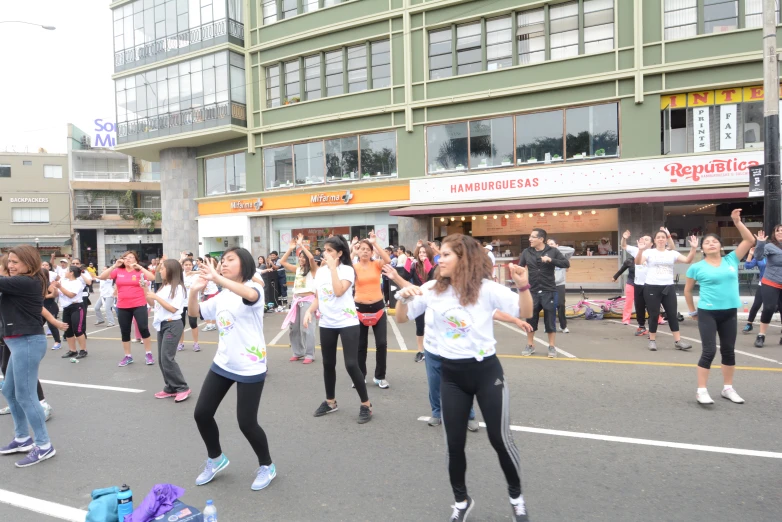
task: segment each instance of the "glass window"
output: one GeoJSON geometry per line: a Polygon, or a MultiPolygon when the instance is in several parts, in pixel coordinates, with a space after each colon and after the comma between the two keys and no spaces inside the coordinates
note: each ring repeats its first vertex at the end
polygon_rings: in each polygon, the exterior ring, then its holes
{"type": "Polygon", "coordinates": [[[372,83],[373,88],[382,88],[391,86],[390,55],[390,43],[388,39],[379,41],[371,42],[372,83]]]}
{"type": "Polygon", "coordinates": [[[513,121],[512,117],[499,118],[473,121],[469,122],[470,138],[470,169],[482,169],[499,166],[508,166],[513,165],[514,154],[513,149],[513,121]]]}
{"type": "Polygon", "coordinates": [[[320,54],[304,58],[305,72],[305,94],[307,100],[313,100],[321,98],[321,57],[320,54]]]}
{"type": "Polygon", "coordinates": [[[206,158],[206,166],[205,170],[206,178],[206,195],[209,196],[218,194],[222,194],[226,192],[225,183],[225,157],[206,158]]]}
{"type": "Polygon", "coordinates": [[[289,144],[288,146],[264,148],[264,169],[267,189],[293,186],[293,167],[292,148],[289,144]]]}
{"type": "Polygon", "coordinates": [[[32,207],[25,207],[21,208],[12,208],[12,218],[14,223],[50,223],[49,212],[49,208],[44,207],[40,208],[32,207]]]}
{"type": "Polygon", "coordinates": [[[358,179],[358,137],[352,136],[325,141],[326,161],[328,181],[332,181],[358,179]]]}
{"type": "Polygon", "coordinates": [[[481,71],[482,64],[481,51],[481,22],[474,23],[457,26],[457,74],[462,75],[481,71]]]}
{"type": "Polygon", "coordinates": [[[318,10],[319,8],[319,1],[317,0],[303,0],[302,4],[303,10],[304,13],[313,12],[318,10]]]}
{"type": "Polygon", "coordinates": [[[295,176],[297,185],[306,185],[323,183],[324,179],[325,166],[324,157],[324,145],[323,141],[316,141],[318,142],[304,143],[294,145],[295,165],[295,176]]]}
{"type": "Polygon", "coordinates": [[[487,64],[487,70],[490,71],[512,66],[512,20],[510,16],[487,20],[486,25],[486,42],[487,64]]]}
{"type": "Polygon", "coordinates": [[[545,42],[544,9],[542,8],[522,12],[517,15],[517,34],[519,59],[518,64],[525,64],[541,62],[545,60],[545,42]]]}
{"type": "Polygon", "coordinates": [[[266,68],[266,80],[267,102],[267,108],[276,107],[280,106],[281,102],[280,95],[280,68],[277,64],[276,66],[271,66],[266,68]]]}
{"type": "Polygon", "coordinates": [[[584,49],[586,54],[612,50],[614,46],[614,9],[613,11],[614,0],[584,0],[584,49]]]}
{"type": "Polygon", "coordinates": [[[300,101],[300,91],[299,70],[300,72],[299,59],[284,63],[285,73],[285,90],[286,102],[295,102],[300,101]]]}
{"type": "Polygon", "coordinates": [[[551,59],[559,59],[578,55],[578,43],[579,39],[578,22],[578,1],[551,6],[549,11],[550,17],[550,37],[551,59]]]}
{"type": "Polygon", "coordinates": [[[240,153],[229,156],[226,156],[226,178],[227,192],[241,192],[246,191],[246,176],[245,153],[240,153]]]}
{"type": "Polygon", "coordinates": [[[564,138],[563,133],[564,129],[563,110],[557,110],[548,112],[535,113],[516,116],[516,150],[517,164],[522,164],[539,162],[562,161],[563,156],[564,138]]]}
{"type": "Polygon", "coordinates": [[[343,52],[340,48],[340,50],[329,52],[325,54],[326,68],[326,95],[329,96],[339,95],[344,93],[343,74],[343,52]]]}
{"type": "Polygon", "coordinates": [[[601,105],[567,109],[566,114],[566,124],[567,132],[566,143],[567,159],[580,159],[607,156],[618,156],[618,130],[617,103],[601,105]]]}
{"type": "MultiPolygon", "coordinates": [[[[246,103],[245,74],[244,69],[232,65],[230,68],[231,80],[231,101],[242,103],[242,104],[246,103]]],[[[195,98],[197,94],[195,82],[193,82],[193,87],[194,106],[195,104],[195,98]]],[[[197,77],[200,79],[201,74],[192,74],[193,78],[197,77]]]]}
{"type": "Polygon", "coordinates": [[[691,37],[697,35],[697,0],[664,0],[664,15],[665,39],[668,40],[691,37]]]}
{"type": "Polygon", "coordinates": [[[10,178],[11,176],[11,167],[10,165],[0,164],[0,178],[10,178]]]}
{"type": "Polygon", "coordinates": [[[368,176],[380,176],[396,174],[396,131],[391,132],[362,135],[360,137],[361,165],[362,177],[368,176]]]}
{"type": "Polygon", "coordinates": [[[281,0],[282,4],[282,18],[285,19],[293,17],[297,15],[298,4],[297,0],[281,0]]]}
{"type": "MultiPolygon", "coordinates": [[[[763,24],[762,19],[762,8],[763,0],[744,0],[745,4],[745,28],[753,28],[762,27],[763,24]]],[[[776,19],[778,24],[780,19],[779,15],[780,9],[779,4],[779,0],[775,0],[776,10],[776,19]]]]}
{"type": "Polygon", "coordinates": [[[357,92],[367,89],[367,54],[366,45],[361,45],[347,48],[348,92],[357,92]]]}
{"type": "Polygon", "coordinates": [[[704,32],[707,34],[730,31],[738,28],[738,0],[704,0],[704,32]]]}
{"type": "Polygon", "coordinates": [[[753,144],[760,144],[764,143],[764,127],[763,102],[757,102],[753,103],[745,103],[740,105],[743,113],[743,135],[745,148],[751,148],[753,144]]]}
{"type": "Polygon", "coordinates": [[[262,6],[263,20],[263,26],[277,21],[277,0],[268,0],[263,2],[262,6]]]}
{"type": "Polygon", "coordinates": [[[434,79],[443,78],[452,76],[452,32],[451,27],[443,30],[429,32],[429,79],[434,79]]]}
{"type": "Polygon", "coordinates": [[[44,178],[53,178],[62,179],[62,165],[44,165],[44,178]]]}
{"type": "Polygon", "coordinates": [[[427,142],[428,173],[434,173],[452,170],[463,170],[467,168],[468,162],[468,131],[466,122],[432,126],[426,128],[427,142]]]}

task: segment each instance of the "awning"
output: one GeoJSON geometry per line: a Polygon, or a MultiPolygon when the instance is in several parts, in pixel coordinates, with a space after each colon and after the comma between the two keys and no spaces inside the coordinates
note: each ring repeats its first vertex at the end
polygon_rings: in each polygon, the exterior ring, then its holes
{"type": "Polygon", "coordinates": [[[392,216],[416,216],[464,214],[490,212],[512,212],[526,210],[568,209],[609,207],[621,204],[636,204],[666,202],[685,202],[712,201],[726,199],[740,199],[748,197],[748,187],[727,187],[698,190],[674,190],[643,192],[630,192],[609,194],[557,197],[548,197],[508,200],[497,200],[467,203],[453,203],[437,205],[420,205],[404,207],[389,211],[392,216]]]}
{"type": "Polygon", "coordinates": [[[68,246],[72,244],[71,238],[66,236],[61,237],[51,237],[41,238],[39,237],[37,242],[35,241],[36,237],[10,237],[0,238],[0,248],[8,248],[24,244],[35,245],[37,244],[40,247],[55,247],[68,246]]]}

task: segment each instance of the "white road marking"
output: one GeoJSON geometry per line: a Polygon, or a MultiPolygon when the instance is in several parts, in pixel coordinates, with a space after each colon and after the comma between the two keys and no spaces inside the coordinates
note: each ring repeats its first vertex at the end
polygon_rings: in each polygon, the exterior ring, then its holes
{"type": "Polygon", "coordinates": [[[42,383],[56,385],[60,385],[68,387],[76,387],[101,390],[134,393],[142,393],[146,391],[139,389],[116,387],[96,385],[59,381],[45,380],[41,380],[42,383]]]}
{"type": "Polygon", "coordinates": [[[397,324],[394,316],[388,315],[388,322],[391,326],[392,329],[399,344],[400,350],[407,351],[408,349],[397,324]]]}
{"type": "Polygon", "coordinates": [[[62,520],[73,522],[84,522],[87,515],[86,511],[60,504],[0,489],[0,503],[6,504],[30,511],[62,520]]]}
{"type": "Polygon", "coordinates": [[[269,344],[271,345],[275,345],[285,334],[289,332],[288,328],[281,330],[272,340],[269,344]]]}
{"type": "MultiPolygon", "coordinates": [[[[655,440],[613,436],[588,433],[576,432],[510,425],[510,430],[515,431],[576,438],[650,446],[699,451],[747,456],[782,459],[782,453],[775,452],[723,447],[655,440]]],[[[417,420],[426,422],[431,417],[423,416],[417,420]]],[[[481,427],[486,427],[485,422],[479,422],[481,427]]]]}
{"type": "MultiPolygon", "coordinates": [[[[494,320],[495,323],[510,329],[525,336],[526,338],[527,332],[509,324],[499,321],[494,320]]],[[[576,356],[560,348],[555,346],[555,350],[565,356],[569,358],[577,358],[576,356]]],[[[543,346],[548,347],[549,343],[545,340],[535,337],[534,340],[543,346]]]]}
{"type": "MultiPolygon", "coordinates": [[[[782,365],[780,361],[762,356],[748,352],[743,351],[735,349],[734,348],[734,352],[744,355],[762,360],[773,363],[782,365]]],[[[702,341],[696,338],[688,337],[681,334],[681,338],[692,341],[697,343],[702,344],[702,341]]],[[[662,331],[658,328],[657,334],[661,334],[671,336],[674,334],[668,332],[662,331]]],[[[620,321],[612,320],[608,321],[617,324],[622,324],[620,321]]],[[[719,343],[717,347],[719,350],[719,343]]]]}

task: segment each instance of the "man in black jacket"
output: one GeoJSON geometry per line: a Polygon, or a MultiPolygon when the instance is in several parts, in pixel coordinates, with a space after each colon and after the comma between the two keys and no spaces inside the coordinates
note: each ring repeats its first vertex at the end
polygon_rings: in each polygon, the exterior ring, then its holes
{"type": "Polygon", "coordinates": [[[555,268],[570,268],[570,263],[559,250],[546,244],[547,234],[545,230],[536,227],[530,234],[529,239],[530,246],[521,253],[519,266],[528,267],[530,289],[533,299],[533,316],[526,321],[532,326],[533,330],[527,334],[528,340],[527,345],[522,352],[522,356],[531,356],[535,351],[534,342],[534,336],[538,326],[540,310],[544,312],[544,327],[548,337],[548,357],[553,358],[557,355],[555,347],[556,327],[556,299],[555,268]]]}

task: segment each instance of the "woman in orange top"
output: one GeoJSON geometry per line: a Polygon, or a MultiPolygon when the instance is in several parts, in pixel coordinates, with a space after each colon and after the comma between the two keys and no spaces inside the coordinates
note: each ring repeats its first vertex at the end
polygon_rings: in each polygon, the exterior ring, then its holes
{"type": "Polygon", "coordinates": [[[358,352],[359,366],[365,378],[367,373],[366,363],[368,348],[368,338],[369,326],[373,328],[376,345],[376,363],[374,383],[384,390],[389,387],[386,377],[387,345],[387,319],[385,313],[385,305],[381,288],[382,267],[391,262],[388,253],[377,245],[374,231],[370,231],[369,238],[353,244],[353,255],[358,257],[358,262],[353,265],[356,273],[355,288],[355,302],[360,324],[359,348],[358,352]],[[380,259],[372,259],[375,252],[380,259]]]}

